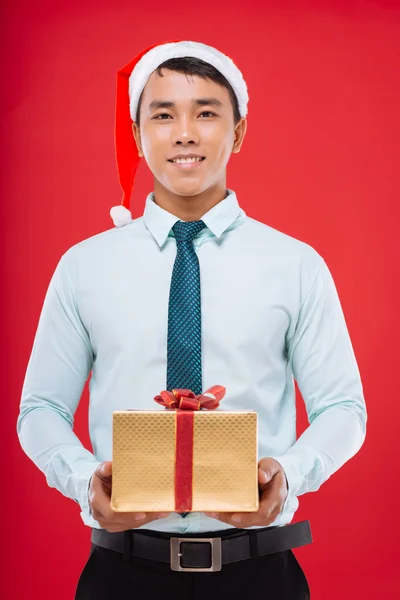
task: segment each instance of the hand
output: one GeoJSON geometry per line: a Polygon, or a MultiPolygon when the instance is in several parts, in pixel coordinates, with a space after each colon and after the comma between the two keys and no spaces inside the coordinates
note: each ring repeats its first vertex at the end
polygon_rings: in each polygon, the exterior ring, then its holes
{"type": "Polygon", "coordinates": [[[92,476],[89,487],[88,496],[93,518],[98,521],[101,527],[110,532],[119,532],[138,527],[157,519],[167,517],[170,513],[151,512],[147,513],[123,512],[115,512],[111,507],[112,475],[112,461],[105,461],[98,466],[92,476]]]}
{"type": "Polygon", "coordinates": [[[260,496],[259,511],[230,513],[225,512],[213,513],[205,513],[206,515],[220,520],[238,528],[243,528],[255,526],[268,526],[275,520],[280,513],[282,509],[288,493],[288,486],[286,476],[283,467],[275,459],[267,457],[260,460],[258,464],[258,479],[260,496]],[[235,520],[236,516],[239,520],[235,520]]]}

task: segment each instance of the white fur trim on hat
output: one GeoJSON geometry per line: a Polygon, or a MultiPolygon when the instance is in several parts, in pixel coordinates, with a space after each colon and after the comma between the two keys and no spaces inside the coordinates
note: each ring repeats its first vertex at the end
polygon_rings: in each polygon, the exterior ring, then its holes
{"type": "Polygon", "coordinates": [[[112,219],[116,227],[120,227],[129,224],[132,220],[132,215],[130,211],[125,207],[121,205],[111,207],[110,214],[112,219]]]}
{"type": "Polygon", "coordinates": [[[139,97],[145,86],[149,77],[161,63],[168,59],[188,56],[198,58],[212,65],[224,75],[231,85],[236,95],[238,102],[238,106],[241,117],[246,117],[247,113],[247,105],[249,98],[246,84],[241,72],[232,60],[232,59],[215,48],[211,46],[198,42],[190,41],[181,41],[162,44],[151,49],[140,59],[132,71],[129,80],[130,114],[133,121],[136,121],[136,115],[139,97]]]}

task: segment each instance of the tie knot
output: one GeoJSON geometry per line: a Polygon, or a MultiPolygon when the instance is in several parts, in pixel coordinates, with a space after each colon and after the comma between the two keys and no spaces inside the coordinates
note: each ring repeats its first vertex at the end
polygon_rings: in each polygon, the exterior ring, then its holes
{"type": "Polygon", "coordinates": [[[181,221],[176,222],[172,229],[174,233],[177,243],[186,241],[191,243],[194,238],[206,225],[202,220],[187,222],[181,221]]]}

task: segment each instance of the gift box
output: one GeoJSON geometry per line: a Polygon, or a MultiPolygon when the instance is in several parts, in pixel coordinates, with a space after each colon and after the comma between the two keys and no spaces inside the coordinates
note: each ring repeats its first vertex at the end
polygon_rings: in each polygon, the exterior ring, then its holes
{"type": "Polygon", "coordinates": [[[164,410],[150,410],[128,409],[113,412],[112,468],[112,483],[111,506],[115,512],[190,512],[194,511],[245,512],[257,511],[259,507],[258,468],[258,415],[256,411],[231,411],[217,408],[225,392],[224,386],[213,386],[201,394],[196,396],[191,390],[175,389],[171,392],[164,390],[153,400],[164,406],[164,410]]]}

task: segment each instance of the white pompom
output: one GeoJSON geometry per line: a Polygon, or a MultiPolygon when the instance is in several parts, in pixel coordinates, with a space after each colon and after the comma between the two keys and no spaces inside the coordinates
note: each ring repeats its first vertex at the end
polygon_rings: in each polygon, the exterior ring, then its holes
{"type": "Polygon", "coordinates": [[[120,227],[129,224],[132,220],[132,215],[130,211],[125,207],[121,205],[111,207],[110,214],[112,219],[116,227],[120,227]]]}

